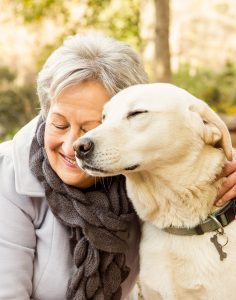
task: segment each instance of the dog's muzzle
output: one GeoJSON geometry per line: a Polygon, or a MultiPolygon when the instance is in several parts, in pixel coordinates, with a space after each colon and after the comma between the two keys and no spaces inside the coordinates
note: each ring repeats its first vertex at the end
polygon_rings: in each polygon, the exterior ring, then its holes
{"type": "Polygon", "coordinates": [[[76,153],[76,156],[80,159],[84,159],[88,158],[92,155],[94,148],[94,143],[91,139],[87,138],[80,138],[73,146],[76,153]]]}

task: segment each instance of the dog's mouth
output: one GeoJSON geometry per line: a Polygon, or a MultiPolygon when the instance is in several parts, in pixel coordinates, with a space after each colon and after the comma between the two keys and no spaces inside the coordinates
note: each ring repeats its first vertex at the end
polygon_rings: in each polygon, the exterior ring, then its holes
{"type": "Polygon", "coordinates": [[[140,166],[139,164],[135,164],[127,167],[122,170],[103,170],[105,169],[95,167],[90,165],[86,163],[83,163],[81,167],[83,170],[88,171],[91,175],[98,176],[100,175],[107,176],[125,173],[125,171],[132,171],[136,169],[140,166]]]}
{"type": "Polygon", "coordinates": [[[90,165],[86,164],[88,163],[83,163],[81,167],[82,167],[82,169],[86,171],[90,171],[90,173],[95,173],[93,172],[98,173],[105,174],[109,173],[107,171],[100,168],[94,167],[90,165]]]}

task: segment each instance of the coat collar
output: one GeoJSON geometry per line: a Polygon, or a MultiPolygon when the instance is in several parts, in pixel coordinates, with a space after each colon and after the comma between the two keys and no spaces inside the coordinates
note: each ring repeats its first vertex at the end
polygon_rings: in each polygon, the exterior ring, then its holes
{"type": "Polygon", "coordinates": [[[41,197],[45,196],[44,190],[37,179],[32,173],[29,167],[29,156],[31,144],[33,138],[35,133],[39,117],[36,117],[22,128],[15,136],[13,139],[13,160],[15,171],[15,179],[16,191],[20,194],[36,197],[41,197]]]}

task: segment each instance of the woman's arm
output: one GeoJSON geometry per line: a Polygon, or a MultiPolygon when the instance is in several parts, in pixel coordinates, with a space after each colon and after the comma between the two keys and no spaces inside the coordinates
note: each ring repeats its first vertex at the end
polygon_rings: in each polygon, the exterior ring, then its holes
{"type": "Polygon", "coordinates": [[[6,299],[29,300],[32,294],[33,262],[36,242],[34,226],[29,212],[32,211],[32,207],[30,199],[17,194],[15,191],[14,182],[14,176],[12,162],[8,157],[2,157],[0,154],[0,176],[1,180],[0,189],[0,299],[6,299]]]}
{"type": "Polygon", "coordinates": [[[32,225],[28,217],[18,208],[7,200],[0,196],[0,279],[0,299],[14,299],[25,300],[30,299],[32,292],[33,263],[34,257],[35,240],[32,225]]]}

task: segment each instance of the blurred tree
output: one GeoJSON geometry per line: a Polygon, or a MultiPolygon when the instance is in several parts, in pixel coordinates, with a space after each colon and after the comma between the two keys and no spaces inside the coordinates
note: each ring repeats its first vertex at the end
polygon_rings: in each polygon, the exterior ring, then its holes
{"type": "Polygon", "coordinates": [[[11,55],[6,47],[1,57],[8,58],[8,62],[14,70],[4,67],[0,64],[0,138],[6,138],[8,133],[12,134],[37,113],[37,99],[35,89],[35,75],[51,52],[61,44],[65,36],[93,29],[104,32],[118,39],[125,41],[135,48],[144,56],[145,66],[152,76],[152,80],[168,82],[172,80],[176,84],[188,90],[192,93],[208,102],[212,107],[221,112],[236,113],[236,67],[234,61],[234,56],[230,56],[232,62],[218,64],[219,55],[224,59],[228,56],[224,52],[214,53],[212,60],[217,61],[215,71],[212,70],[212,65],[208,65],[209,55],[215,48],[215,41],[220,41],[219,36],[227,37],[227,43],[221,43],[221,51],[224,45],[232,45],[232,54],[236,44],[228,43],[229,36],[234,42],[235,23],[234,4],[229,12],[229,4],[235,0],[225,0],[217,6],[203,0],[180,1],[158,0],[75,0],[66,1],[56,0],[0,0],[2,9],[4,13],[0,23],[4,25],[7,18],[10,24],[14,23],[14,27],[8,27],[9,32],[2,32],[10,36],[9,45],[21,41],[20,34],[23,32],[34,38],[24,39],[25,45],[33,50],[24,52],[26,48],[18,43],[11,55]],[[171,75],[169,40],[170,12],[174,8],[173,20],[172,34],[176,30],[179,45],[176,49],[172,48],[172,52],[175,64],[180,69],[171,75]],[[212,4],[221,14],[215,14],[211,9],[204,9],[205,5],[209,8],[212,4]],[[176,3],[180,4],[180,10],[176,10],[176,3]],[[217,28],[206,24],[217,24],[217,28]],[[187,61],[191,65],[182,65],[187,61]],[[32,53],[32,60],[27,54],[32,53]],[[198,9],[195,13],[194,4],[198,9]],[[186,34],[182,38],[181,32],[186,34]],[[204,16],[203,11],[208,11],[204,16]],[[212,38],[212,44],[208,43],[212,38]],[[153,50],[155,43],[155,55],[153,50]],[[205,34],[208,28],[208,35],[205,34]],[[11,32],[16,32],[15,36],[11,32]],[[204,62],[200,66],[200,61],[204,62]],[[208,52],[206,56],[206,47],[208,52]]]}
{"type": "Polygon", "coordinates": [[[99,0],[85,0],[77,1],[73,0],[69,1],[51,0],[16,0],[15,10],[15,14],[23,19],[26,25],[33,25],[43,22],[49,18],[55,18],[55,21],[60,19],[60,25],[63,29],[60,34],[53,39],[41,49],[37,56],[37,68],[38,70],[50,53],[61,44],[65,36],[71,35],[86,30],[96,30],[101,31],[120,40],[126,41],[139,51],[141,50],[142,42],[139,32],[140,14],[140,2],[143,0],[99,0]],[[83,15],[77,18],[71,16],[79,8],[84,11],[83,15]]]}
{"type": "MultiPolygon", "coordinates": [[[[80,2],[73,0],[67,2],[58,0],[16,0],[16,13],[22,16],[24,20],[27,24],[32,24],[42,22],[49,17],[61,20],[61,25],[64,29],[60,35],[53,39],[51,43],[46,45],[37,56],[37,68],[40,68],[42,64],[51,52],[60,45],[64,37],[71,34],[75,34],[76,32],[90,29],[94,29],[102,31],[120,40],[126,41],[134,47],[141,53],[143,49],[143,41],[140,35],[140,12],[142,5],[145,5],[144,0],[81,0],[80,2]],[[83,8],[84,14],[78,18],[72,18],[73,11],[79,8],[83,8]]],[[[155,25],[154,40],[155,44],[154,65],[154,81],[171,81],[170,51],[169,48],[169,21],[170,7],[169,0],[150,0],[154,2],[155,14],[155,25]]]]}
{"type": "Polygon", "coordinates": [[[4,84],[8,84],[8,82],[13,82],[15,80],[16,76],[16,74],[7,67],[6,66],[2,66],[0,69],[0,87],[3,87],[4,84]]]}
{"type": "Polygon", "coordinates": [[[155,4],[156,19],[155,26],[155,38],[154,36],[155,44],[155,81],[164,82],[171,82],[171,69],[170,58],[169,35],[169,17],[170,13],[169,0],[154,0],[155,4]]]}
{"type": "Polygon", "coordinates": [[[52,22],[61,28],[56,34],[52,34],[51,42],[42,44],[39,33],[39,46],[34,48],[35,66],[31,65],[29,69],[29,75],[25,74],[24,80],[17,78],[16,74],[9,69],[0,67],[0,140],[5,139],[13,135],[15,131],[37,114],[37,109],[38,103],[35,88],[35,82],[27,79],[30,77],[34,79],[35,75],[51,52],[61,44],[65,36],[84,31],[88,29],[102,31],[121,40],[126,41],[138,50],[141,48],[141,39],[139,34],[140,0],[104,0],[100,1],[96,0],[82,0],[78,2],[77,0],[64,1],[56,0],[16,0],[13,2],[10,0],[5,0],[5,4],[11,7],[15,17],[16,22],[21,25],[23,24],[28,30],[43,32],[39,30],[46,24],[52,22]],[[76,17],[78,11],[80,15],[76,17]]]}
{"type": "MultiPolygon", "coordinates": [[[[64,22],[68,22],[69,12],[64,1],[56,0],[15,0],[14,3],[14,8],[15,14],[22,17],[24,21],[24,22],[29,24],[42,21],[44,18],[48,18],[49,17],[54,18],[63,17],[64,22]]],[[[12,0],[7,0],[10,1],[12,0]]]]}
{"type": "Polygon", "coordinates": [[[37,102],[38,102],[35,89],[33,82],[29,82],[21,86],[18,86],[15,81],[16,79],[16,75],[13,71],[6,67],[1,67],[0,70],[0,128],[0,141],[10,138],[18,129],[20,127],[27,123],[30,120],[37,114],[37,102]]]}
{"type": "Polygon", "coordinates": [[[115,0],[105,0],[101,1],[93,0],[85,0],[87,7],[85,15],[85,24],[86,28],[94,28],[99,29],[104,31],[110,35],[120,40],[127,41],[138,50],[141,50],[142,41],[140,37],[140,30],[139,26],[140,22],[140,6],[141,0],[120,0],[119,2],[115,0]]]}
{"type": "Polygon", "coordinates": [[[177,72],[173,73],[173,83],[187,90],[191,93],[207,102],[210,106],[218,112],[229,114],[231,113],[235,114],[236,112],[236,64],[229,61],[228,60],[219,72],[215,72],[210,69],[200,67],[196,69],[194,73],[191,72],[191,67],[187,64],[181,65],[177,72]]]}

